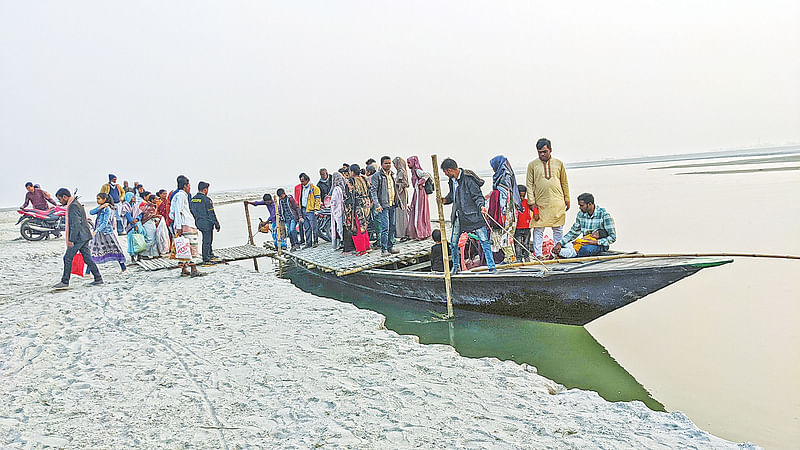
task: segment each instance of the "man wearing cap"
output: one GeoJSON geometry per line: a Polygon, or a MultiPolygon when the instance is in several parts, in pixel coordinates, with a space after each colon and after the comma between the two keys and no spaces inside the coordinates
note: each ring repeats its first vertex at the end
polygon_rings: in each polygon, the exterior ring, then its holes
{"type": "Polygon", "coordinates": [[[108,194],[112,204],[114,206],[113,210],[116,223],[117,231],[118,235],[122,236],[124,230],[119,211],[121,204],[120,200],[124,199],[125,191],[122,186],[117,184],[117,177],[113,173],[108,175],[109,182],[102,186],[100,192],[108,194]]]}

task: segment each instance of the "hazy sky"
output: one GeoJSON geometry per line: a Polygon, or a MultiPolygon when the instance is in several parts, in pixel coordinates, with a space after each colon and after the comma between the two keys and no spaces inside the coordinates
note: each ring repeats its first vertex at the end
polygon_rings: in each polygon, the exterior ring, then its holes
{"type": "Polygon", "coordinates": [[[431,1],[133,1],[0,1],[0,206],[19,206],[24,196],[23,182],[31,179],[52,192],[59,186],[77,187],[91,199],[111,171],[123,179],[142,181],[148,188],[174,187],[176,174],[211,182],[214,189],[296,183],[297,173],[373,157],[418,154],[427,167],[432,153],[456,158],[462,166],[483,170],[492,156],[505,153],[517,167],[534,157],[533,144],[542,135],[553,140],[555,155],[566,161],[713,150],[800,142],[800,1],[653,2],[431,1]]]}

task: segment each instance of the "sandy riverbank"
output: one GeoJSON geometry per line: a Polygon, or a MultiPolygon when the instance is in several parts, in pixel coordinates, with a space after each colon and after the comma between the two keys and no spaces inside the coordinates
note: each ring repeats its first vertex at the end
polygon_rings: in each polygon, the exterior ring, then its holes
{"type": "Polygon", "coordinates": [[[107,285],[90,289],[87,280],[74,280],[71,291],[53,294],[45,288],[58,280],[64,240],[30,243],[18,240],[12,214],[2,214],[0,222],[0,398],[0,445],[14,447],[45,445],[72,447],[163,447],[192,446],[220,448],[244,446],[425,447],[590,447],[735,447],[699,429],[681,413],[657,413],[638,403],[608,403],[592,392],[565,389],[537,374],[535,368],[497,360],[463,358],[447,346],[421,344],[382,328],[382,316],[339,302],[310,295],[268,273],[257,274],[241,266],[217,266],[201,279],[180,279],[175,271],[146,273],[133,269],[122,275],[114,264],[101,266],[107,285]]]}

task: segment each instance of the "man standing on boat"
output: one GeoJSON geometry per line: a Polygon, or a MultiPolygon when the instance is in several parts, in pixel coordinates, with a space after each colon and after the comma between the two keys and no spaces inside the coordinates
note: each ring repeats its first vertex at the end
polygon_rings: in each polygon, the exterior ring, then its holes
{"type": "Polygon", "coordinates": [[[577,215],[576,220],[569,232],[558,241],[553,249],[553,254],[558,255],[562,247],[582,236],[585,242],[577,252],[577,257],[592,256],[597,255],[608,250],[609,246],[616,241],[615,222],[609,213],[604,209],[595,205],[593,195],[589,193],[584,193],[578,196],[578,203],[580,211],[577,215]],[[603,230],[607,233],[607,237],[597,239],[587,236],[598,230],[603,230]]]}
{"type": "Polygon", "coordinates": [[[536,258],[541,258],[544,235],[544,229],[549,226],[552,230],[554,243],[562,240],[565,217],[565,211],[570,209],[569,189],[565,167],[561,161],[551,156],[552,149],[550,140],[543,138],[538,140],[536,146],[539,159],[530,162],[527,171],[526,185],[528,194],[528,202],[533,212],[533,220],[531,224],[533,231],[533,251],[536,258]]]}
{"type": "Polygon", "coordinates": [[[487,223],[484,217],[487,212],[485,204],[485,199],[481,190],[484,181],[471,170],[461,169],[454,159],[448,158],[441,162],[441,168],[449,180],[449,193],[442,200],[444,204],[453,204],[451,216],[452,228],[450,245],[453,250],[453,271],[458,273],[460,265],[460,256],[458,250],[458,244],[461,233],[474,233],[480,242],[490,273],[495,273],[495,263],[489,239],[487,223]]]}
{"type": "Polygon", "coordinates": [[[303,224],[305,240],[305,248],[316,247],[318,240],[316,213],[321,207],[321,196],[319,188],[312,184],[308,175],[302,172],[299,177],[300,179],[300,206],[304,216],[304,220],[303,224]]]}
{"type": "Polygon", "coordinates": [[[400,253],[393,249],[393,242],[395,238],[396,230],[396,208],[400,203],[399,196],[397,192],[394,174],[391,169],[392,165],[391,159],[388,155],[381,158],[381,164],[380,169],[373,175],[370,187],[370,191],[380,225],[380,243],[383,255],[400,253]]]}

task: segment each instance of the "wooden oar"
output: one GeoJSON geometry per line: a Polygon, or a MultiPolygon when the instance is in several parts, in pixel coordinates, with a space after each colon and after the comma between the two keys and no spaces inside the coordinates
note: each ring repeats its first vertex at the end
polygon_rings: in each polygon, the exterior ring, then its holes
{"type": "Polygon", "coordinates": [[[449,251],[447,235],[445,227],[445,223],[443,211],[443,205],[439,174],[438,155],[431,155],[433,168],[434,185],[437,198],[437,203],[439,219],[439,227],[441,235],[441,243],[445,284],[447,308],[447,319],[454,319],[454,313],[452,303],[452,286],[451,281],[449,251]]]}
{"type": "MultiPolygon", "coordinates": [[[[749,253],[671,253],[655,254],[625,253],[627,254],[571,258],[547,260],[540,262],[530,262],[516,263],[497,266],[498,270],[543,264],[555,264],[577,262],[601,261],[621,259],[642,258],[664,258],[687,257],[741,257],[764,258],[800,260],[800,256],[790,255],[761,254],[749,253]]],[[[473,272],[482,272],[489,269],[484,266],[476,268],[470,270],[473,272]]]]}

